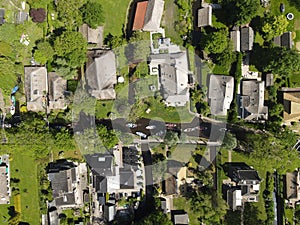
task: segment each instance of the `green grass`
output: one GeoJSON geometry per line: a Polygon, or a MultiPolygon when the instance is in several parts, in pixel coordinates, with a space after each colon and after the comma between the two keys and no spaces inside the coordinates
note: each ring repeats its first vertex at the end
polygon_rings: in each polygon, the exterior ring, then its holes
{"type": "Polygon", "coordinates": [[[173,42],[179,45],[183,45],[183,41],[179,34],[175,29],[175,23],[179,13],[178,11],[178,7],[175,5],[174,0],[166,0],[165,3],[165,9],[163,15],[162,23],[164,28],[165,28],[165,33],[166,37],[171,37],[172,41],[173,42]]]}
{"type": "Polygon", "coordinates": [[[207,78],[208,74],[212,73],[211,69],[209,68],[208,64],[207,64],[203,62],[201,65],[201,82],[202,86],[207,86],[207,78]]]}
{"type": "Polygon", "coordinates": [[[116,0],[112,1],[104,0],[93,0],[93,1],[101,3],[105,16],[104,31],[104,37],[110,33],[113,35],[122,35],[122,30],[128,25],[126,24],[127,18],[127,12],[131,1],[129,0],[116,0]]]}
{"type": "Polygon", "coordinates": [[[293,73],[289,78],[291,88],[292,87],[299,87],[300,85],[300,71],[295,73],[293,73]]]}
{"type": "Polygon", "coordinates": [[[100,119],[103,118],[108,118],[108,113],[114,111],[113,109],[114,101],[112,100],[103,101],[97,100],[95,107],[95,112],[96,118],[100,119]]]}
{"type": "Polygon", "coordinates": [[[287,208],[287,206],[284,210],[284,216],[288,222],[289,221],[291,224],[293,220],[294,209],[292,208],[287,208]]]}
{"type": "Polygon", "coordinates": [[[225,75],[229,75],[229,69],[231,68],[227,68],[223,66],[221,66],[216,64],[213,69],[213,73],[216,74],[225,75]]]}
{"type": "Polygon", "coordinates": [[[192,225],[199,225],[199,223],[197,213],[193,212],[191,206],[184,197],[173,198],[173,205],[175,209],[180,210],[184,210],[188,213],[189,219],[189,224],[192,225]]]}
{"type": "Polygon", "coordinates": [[[39,205],[38,191],[37,168],[37,162],[30,156],[26,154],[26,150],[12,155],[12,161],[10,161],[11,165],[11,177],[20,179],[20,183],[18,185],[20,192],[21,216],[21,221],[29,223],[31,225],[38,225],[40,220],[39,205]]]}
{"type": "Polygon", "coordinates": [[[150,85],[156,86],[155,87],[157,91],[158,89],[158,78],[156,75],[150,76],[145,77],[147,78],[142,79],[137,82],[136,83],[135,90],[136,88],[136,96],[141,99],[142,98],[152,96],[154,96],[155,92],[150,90],[150,85]]]}

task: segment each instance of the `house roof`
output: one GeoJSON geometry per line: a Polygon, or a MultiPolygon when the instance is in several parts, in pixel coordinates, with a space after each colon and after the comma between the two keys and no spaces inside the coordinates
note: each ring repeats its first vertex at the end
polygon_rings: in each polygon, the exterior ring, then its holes
{"type": "Polygon", "coordinates": [[[9,201],[8,184],[8,176],[6,171],[7,169],[6,165],[0,165],[0,204],[7,204],[9,201]]]}
{"type": "Polygon", "coordinates": [[[102,46],[103,38],[103,26],[99,26],[95,29],[94,29],[90,27],[86,24],[83,24],[83,25],[79,27],[79,32],[83,34],[83,35],[87,41],[89,43],[93,44],[97,44],[97,47],[101,47],[102,46]]]}
{"type": "Polygon", "coordinates": [[[160,27],[160,24],[164,8],[164,0],[149,0],[148,3],[145,16],[143,30],[146,31],[158,31],[160,27]]]}
{"type": "Polygon", "coordinates": [[[144,25],[144,21],[146,13],[148,2],[149,1],[143,1],[141,2],[137,2],[135,15],[134,19],[133,26],[132,30],[140,30],[142,29],[144,25]]]}
{"type": "Polygon", "coordinates": [[[130,170],[122,169],[121,168],[119,172],[120,174],[120,188],[123,189],[133,189],[134,187],[134,173],[130,170]]]}
{"type": "Polygon", "coordinates": [[[60,206],[75,205],[75,195],[72,191],[72,193],[67,193],[60,197],[56,198],[55,199],[55,204],[57,207],[60,206]]]}
{"type": "Polygon", "coordinates": [[[95,154],[89,155],[85,155],[85,158],[87,163],[91,169],[101,176],[110,176],[114,174],[113,163],[113,156],[109,154],[103,154],[97,153],[95,154]]]}
{"type": "Polygon", "coordinates": [[[239,52],[240,52],[241,45],[241,41],[240,32],[239,30],[234,30],[230,32],[230,39],[232,40],[233,44],[233,50],[239,52]]]}
{"type": "Polygon", "coordinates": [[[0,11],[0,25],[4,24],[5,20],[4,21],[5,13],[5,9],[1,8],[0,11]]]}
{"type": "Polygon", "coordinates": [[[243,163],[235,162],[237,163],[230,163],[229,166],[229,171],[228,175],[231,179],[232,180],[238,183],[240,182],[247,181],[261,181],[261,179],[258,174],[257,171],[248,166],[247,164],[243,163]]]}
{"type": "Polygon", "coordinates": [[[244,80],[242,81],[241,90],[241,117],[245,119],[251,121],[249,120],[267,119],[268,113],[268,107],[264,105],[264,81],[250,80],[244,80]]]}
{"type": "Polygon", "coordinates": [[[216,75],[211,74],[209,80],[209,84],[208,95],[211,113],[214,115],[225,115],[227,114],[227,110],[230,109],[230,105],[233,99],[234,85],[234,78],[230,76],[216,75]]]}
{"type": "Polygon", "coordinates": [[[176,177],[173,175],[169,173],[166,173],[165,176],[166,178],[163,180],[162,185],[162,189],[165,194],[166,195],[170,195],[177,194],[177,184],[176,177]]]}
{"type": "Polygon", "coordinates": [[[58,75],[58,74],[54,72],[49,72],[48,75],[49,101],[49,108],[52,109],[63,109],[66,107],[65,94],[65,93],[67,89],[67,80],[59,76],[58,75]]]}
{"type": "Polygon", "coordinates": [[[199,9],[198,12],[198,27],[212,26],[212,8],[209,4],[207,7],[199,9]]]}
{"type": "Polygon", "coordinates": [[[184,105],[189,101],[188,80],[188,65],[186,51],[168,54],[164,53],[165,54],[154,54],[150,55],[150,67],[159,69],[159,83],[161,92],[166,104],[171,106],[184,105]]]}
{"type": "Polygon", "coordinates": [[[21,11],[18,11],[15,15],[15,22],[19,24],[20,23],[25,23],[23,22],[28,21],[29,15],[29,13],[21,11]]]}
{"type": "Polygon", "coordinates": [[[189,221],[188,214],[186,213],[182,214],[175,214],[174,217],[174,224],[177,225],[188,225],[189,223],[189,221]]]}
{"type": "Polygon", "coordinates": [[[25,92],[27,104],[27,109],[30,111],[40,111],[44,110],[43,104],[44,106],[46,102],[45,94],[48,92],[47,73],[46,67],[24,67],[25,79],[25,92]]]}
{"type": "Polygon", "coordinates": [[[290,200],[291,199],[296,199],[296,200],[300,199],[300,193],[299,184],[300,186],[299,172],[297,171],[293,171],[295,172],[287,173],[286,172],[285,187],[285,197],[290,200]]]}
{"type": "Polygon", "coordinates": [[[241,51],[251,51],[253,47],[254,37],[254,32],[252,28],[250,27],[244,27],[242,28],[241,29],[241,51]]]}
{"type": "Polygon", "coordinates": [[[266,87],[269,87],[274,85],[274,75],[270,73],[269,73],[265,75],[265,83],[266,87]]]}
{"type": "Polygon", "coordinates": [[[237,209],[238,206],[242,206],[242,189],[241,191],[240,187],[230,187],[227,191],[227,201],[228,205],[232,208],[233,211],[237,209]]]}
{"type": "Polygon", "coordinates": [[[107,193],[107,181],[106,177],[102,176],[100,176],[100,175],[96,173],[98,172],[93,171],[93,187],[95,188],[96,192],[101,193],[107,193]]]}
{"type": "Polygon", "coordinates": [[[282,34],[281,37],[281,46],[285,47],[289,49],[291,49],[293,45],[292,32],[286,32],[282,34]]]}
{"type": "Polygon", "coordinates": [[[95,58],[93,63],[87,68],[86,73],[87,84],[87,88],[90,94],[95,98],[105,100],[109,99],[113,99],[117,96],[114,89],[114,85],[117,83],[116,72],[116,62],[115,55],[113,51],[109,51],[96,58],[95,58]]]}
{"type": "Polygon", "coordinates": [[[300,89],[296,89],[287,88],[283,89],[283,105],[284,107],[283,118],[285,122],[299,121],[300,117],[300,89]]]}

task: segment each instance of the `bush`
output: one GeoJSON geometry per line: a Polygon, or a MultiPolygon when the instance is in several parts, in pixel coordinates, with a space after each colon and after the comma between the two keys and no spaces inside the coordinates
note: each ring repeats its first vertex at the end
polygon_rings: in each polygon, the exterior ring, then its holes
{"type": "Polygon", "coordinates": [[[32,21],[38,23],[44,22],[45,18],[46,18],[46,14],[45,9],[41,8],[37,9],[32,8],[31,10],[30,8],[30,17],[32,17],[32,21]]]}

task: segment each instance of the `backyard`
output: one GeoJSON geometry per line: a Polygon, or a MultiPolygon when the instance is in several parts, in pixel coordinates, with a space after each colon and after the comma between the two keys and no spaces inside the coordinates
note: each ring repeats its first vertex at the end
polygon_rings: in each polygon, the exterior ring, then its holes
{"type": "Polygon", "coordinates": [[[191,225],[195,225],[199,224],[199,222],[198,218],[197,213],[195,213],[192,209],[190,204],[186,204],[190,202],[188,202],[185,197],[178,197],[173,199],[174,208],[177,210],[184,210],[188,213],[189,219],[189,224],[191,225]]]}
{"type": "Polygon", "coordinates": [[[129,5],[131,1],[129,0],[116,0],[112,1],[102,0],[92,0],[98,2],[102,4],[103,10],[105,13],[104,35],[104,37],[108,35],[110,32],[113,36],[114,35],[118,36],[123,34],[123,29],[125,28],[127,19],[127,13],[129,5]]]}

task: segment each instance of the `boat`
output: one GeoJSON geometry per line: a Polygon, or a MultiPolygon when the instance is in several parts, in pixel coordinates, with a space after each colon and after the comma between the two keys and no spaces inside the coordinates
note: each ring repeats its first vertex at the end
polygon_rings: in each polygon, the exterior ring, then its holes
{"type": "Polygon", "coordinates": [[[127,122],[126,127],[131,128],[136,128],[137,126],[137,124],[132,123],[128,123],[127,122]]]}
{"type": "Polygon", "coordinates": [[[16,85],[12,90],[11,95],[15,94],[18,90],[20,88],[16,85]]]}
{"type": "Polygon", "coordinates": [[[154,125],[148,125],[150,126],[146,126],[146,129],[152,130],[150,129],[155,129],[157,127],[154,125]]]}
{"type": "Polygon", "coordinates": [[[12,105],[11,104],[10,111],[11,115],[14,115],[15,113],[15,107],[12,105]]]}
{"type": "Polygon", "coordinates": [[[143,138],[147,138],[147,135],[143,133],[138,131],[139,132],[136,132],[137,135],[143,138]]]}

